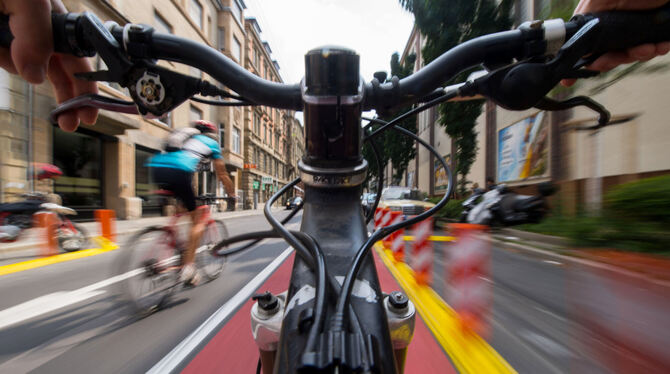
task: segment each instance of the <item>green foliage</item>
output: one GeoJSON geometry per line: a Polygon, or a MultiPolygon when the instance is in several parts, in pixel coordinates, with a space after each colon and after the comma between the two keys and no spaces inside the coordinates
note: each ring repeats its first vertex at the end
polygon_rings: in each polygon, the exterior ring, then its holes
{"type": "Polygon", "coordinates": [[[519,226],[520,229],[544,234],[566,237],[570,239],[573,245],[584,247],[605,247],[636,251],[669,253],[670,249],[670,176],[662,176],[635,181],[617,186],[605,195],[602,215],[595,217],[582,216],[572,217],[567,217],[559,215],[552,216],[537,224],[519,226]]]}
{"type": "MultiPolygon", "coordinates": [[[[400,4],[414,13],[416,23],[422,35],[426,37],[426,44],[422,51],[425,64],[433,60],[446,51],[467,40],[486,34],[509,29],[512,25],[509,18],[513,0],[482,0],[478,1],[466,0],[399,0],[400,4]]],[[[438,123],[445,128],[445,132],[455,141],[455,148],[452,152],[456,165],[455,172],[463,177],[468,174],[477,152],[475,127],[476,119],[481,115],[483,100],[442,104],[438,110],[440,117],[438,123]]],[[[464,81],[471,71],[467,71],[458,75],[449,82],[441,82],[445,84],[464,81]]]]}
{"type": "MultiPolygon", "coordinates": [[[[450,199],[444,207],[437,213],[436,212],[436,217],[442,218],[446,218],[455,219],[459,218],[461,214],[463,209],[462,204],[465,199],[450,199]]],[[[428,200],[436,205],[443,197],[434,197],[428,200]]]]}
{"type": "Polygon", "coordinates": [[[614,220],[646,222],[655,222],[662,225],[668,226],[670,223],[670,176],[662,176],[658,177],[648,178],[620,185],[614,188],[604,196],[604,215],[608,218],[614,220]]]}

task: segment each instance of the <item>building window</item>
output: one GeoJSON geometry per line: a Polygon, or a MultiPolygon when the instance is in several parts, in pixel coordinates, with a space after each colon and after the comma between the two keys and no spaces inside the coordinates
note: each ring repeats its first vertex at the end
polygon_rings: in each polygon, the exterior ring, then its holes
{"type": "Polygon", "coordinates": [[[235,59],[239,62],[241,62],[241,44],[235,36],[233,36],[232,54],[235,59]]]}
{"type": "Polygon", "coordinates": [[[240,136],[240,131],[237,127],[233,127],[232,132],[232,151],[239,154],[240,152],[240,141],[241,143],[240,136]]]}
{"type": "Polygon", "coordinates": [[[171,34],[173,33],[173,29],[171,25],[159,14],[156,12],[154,12],[154,27],[156,31],[162,33],[171,34]]]}
{"type": "Polygon", "coordinates": [[[220,26],[217,30],[217,38],[218,46],[219,50],[224,51],[225,49],[225,28],[220,26]]]}
{"type": "Polygon", "coordinates": [[[263,143],[266,144],[267,144],[267,126],[264,122],[263,127],[263,143]]]}
{"type": "Polygon", "coordinates": [[[259,71],[260,73],[260,53],[258,49],[259,48],[254,47],[253,49],[254,55],[254,65],[259,71]]]}
{"type": "Polygon", "coordinates": [[[201,4],[196,0],[190,0],[189,7],[189,15],[191,18],[195,23],[199,29],[203,29],[203,8],[201,4]]]}
{"type": "Polygon", "coordinates": [[[233,0],[232,3],[233,6],[231,7],[232,13],[236,20],[240,23],[242,23],[242,10],[240,6],[236,0],[233,0]]]}
{"type": "Polygon", "coordinates": [[[220,123],[219,126],[219,144],[222,149],[225,148],[225,125],[224,123],[220,123]]]}
{"type": "Polygon", "coordinates": [[[280,137],[279,133],[276,133],[275,136],[275,143],[274,145],[277,150],[280,150],[279,146],[280,142],[280,137]]]}
{"type": "Polygon", "coordinates": [[[253,117],[254,117],[253,122],[253,133],[257,135],[258,136],[260,136],[260,118],[258,114],[254,112],[253,117]]]}
{"type": "Polygon", "coordinates": [[[172,121],[172,112],[168,112],[164,114],[162,114],[164,115],[156,119],[157,120],[168,127],[172,127],[173,126],[172,121]]]}
{"type": "Polygon", "coordinates": [[[199,109],[193,105],[190,105],[190,120],[191,122],[195,121],[200,120],[203,118],[203,114],[202,110],[199,109]]]}
{"type": "Polygon", "coordinates": [[[267,172],[267,166],[268,162],[267,158],[267,154],[264,153],[263,158],[263,171],[266,172],[267,172]]]}

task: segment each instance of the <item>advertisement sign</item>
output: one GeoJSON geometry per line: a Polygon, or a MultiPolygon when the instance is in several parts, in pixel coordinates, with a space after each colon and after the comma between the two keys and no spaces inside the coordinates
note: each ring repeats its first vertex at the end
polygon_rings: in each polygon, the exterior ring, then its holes
{"type": "Polygon", "coordinates": [[[545,112],[539,112],[507,127],[498,132],[497,183],[519,181],[536,178],[547,177],[549,173],[549,123],[545,112]]]}
{"type": "Polygon", "coordinates": [[[273,178],[271,177],[262,176],[261,179],[262,184],[272,184],[273,182],[273,178]]]}
{"type": "Polygon", "coordinates": [[[254,190],[258,190],[260,186],[260,185],[259,181],[255,180],[254,180],[252,184],[254,190]]]}
{"type": "MultiPolygon", "coordinates": [[[[448,179],[446,171],[443,167],[441,163],[438,159],[434,159],[434,173],[435,189],[435,193],[443,193],[447,190],[448,184],[448,179]]],[[[451,155],[449,154],[444,156],[444,160],[448,166],[451,166],[451,155]]]]}

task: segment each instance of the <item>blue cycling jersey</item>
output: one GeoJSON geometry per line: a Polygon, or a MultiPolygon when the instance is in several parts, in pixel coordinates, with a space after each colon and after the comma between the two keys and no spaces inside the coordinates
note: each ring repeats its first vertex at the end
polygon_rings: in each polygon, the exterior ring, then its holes
{"type": "Polygon", "coordinates": [[[199,163],[204,159],[208,158],[213,159],[217,159],[222,158],[221,150],[216,140],[203,135],[195,135],[185,142],[181,150],[173,152],[161,153],[154,156],[149,159],[146,166],[153,167],[159,167],[172,168],[191,172],[195,172],[199,163]]]}

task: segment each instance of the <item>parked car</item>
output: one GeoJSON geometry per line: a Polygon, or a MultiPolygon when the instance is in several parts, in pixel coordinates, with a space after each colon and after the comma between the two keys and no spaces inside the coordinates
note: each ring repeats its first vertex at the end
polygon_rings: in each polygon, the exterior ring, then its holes
{"type": "Polygon", "coordinates": [[[371,209],[374,204],[377,194],[373,193],[363,193],[361,196],[361,204],[365,213],[366,215],[368,211],[370,209],[371,209]]]}
{"type": "Polygon", "coordinates": [[[379,204],[379,207],[387,207],[394,211],[399,211],[406,215],[410,216],[417,215],[435,206],[435,204],[423,200],[423,194],[418,190],[407,187],[395,186],[390,186],[383,189],[379,204]]]}
{"type": "Polygon", "coordinates": [[[298,196],[291,198],[286,202],[285,209],[290,210],[288,209],[293,209],[303,201],[302,197],[298,196]]]}

